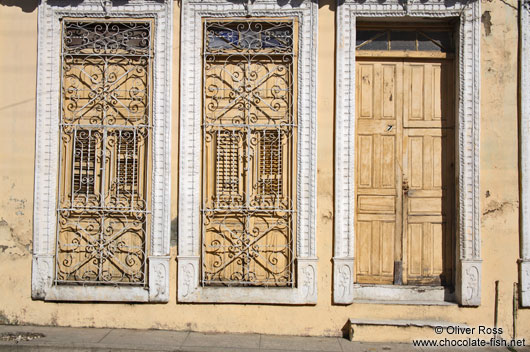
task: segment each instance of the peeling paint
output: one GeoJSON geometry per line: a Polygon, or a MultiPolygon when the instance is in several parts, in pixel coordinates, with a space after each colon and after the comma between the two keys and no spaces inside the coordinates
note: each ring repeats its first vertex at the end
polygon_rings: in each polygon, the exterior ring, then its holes
{"type": "Polygon", "coordinates": [[[487,2],[491,3],[495,1],[498,3],[501,3],[506,6],[510,8],[515,11],[518,11],[517,7],[513,5],[506,0],[482,0],[483,2],[487,2]]]}
{"type": "Polygon", "coordinates": [[[491,34],[491,26],[492,28],[491,16],[490,11],[486,11],[482,14],[481,19],[482,24],[483,22],[485,33],[485,35],[488,36],[491,34]]]}
{"type": "Polygon", "coordinates": [[[58,321],[58,315],[57,311],[56,311],[52,313],[50,321],[50,326],[59,326],[58,321]]]}
{"type": "Polygon", "coordinates": [[[0,221],[0,253],[3,253],[11,255],[24,256],[31,254],[30,246],[31,242],[24,241],[17,236],[14,229],[3,217],[0,221]]]}
{"type": "Polygon", "coordinates": [[[329,222],[331,219],[332,221],[333,215],[332,211],[328,211],[328,212],[322,215],[322,218],[325,223],[329,222]]]}
{"type": "Polygon", "coordinates": [[[512,209],[519,204],[518,203],[517,201],[510,201],[498,202],[495,200],[491,200],[485,208],[482,214],[483,215],[483,219],[488,217],[491,216],[497,216],[502,215],[504,211],[508,209],[512,209]]]}
{"type": "Polygon", "coordinates": [[[6,325],[9,324],[9,320],[8,319],[3,312],[4,311],[0,311],[0,324],[6,325]]]}
{"type": "Polygon", "coordinates": [[[25,199],[20,199],[12,197],[10,197],[9,200],[12,203],[14,203],[13,209],[16,210],[15,214],[21,216],[19,215],[24,215],[24,213],[26,206],[27,200],[25,199]]]}
{"type": "Polygon", "coordinates": [[[19,322],[17,318],[9,318],[6,313],[0,310],[0,324],[3,325],[19,325],[19,322]]]}

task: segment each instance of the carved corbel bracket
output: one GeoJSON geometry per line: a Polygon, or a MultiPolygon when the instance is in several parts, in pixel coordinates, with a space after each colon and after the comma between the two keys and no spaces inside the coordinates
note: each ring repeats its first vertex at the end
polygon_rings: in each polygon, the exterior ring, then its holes
{"type": "Polygon", "coordinates": [[[170,256],[149,256],[149,302],[168,302],[169,298],[169,266],[170,256]]]}
{"type": "Polygon", "coordinates": [[[334,269],[333,274],[334,285],[333,296],[333,300],[335,304],[349,304],[353,303],[353,291],[355,278],[354,267],[354,258],[339,258],[335,257],[333,260],[333,264],[334,269]]]}
{"type": "Polygon", "coordinates": [[[482,260],[461,260],[458,270],[457,277],[460,282],[457,286],[457,298],[459,303],[464,306],[479,306],[481,302],[481,287],[482,265],[482,260]]]}

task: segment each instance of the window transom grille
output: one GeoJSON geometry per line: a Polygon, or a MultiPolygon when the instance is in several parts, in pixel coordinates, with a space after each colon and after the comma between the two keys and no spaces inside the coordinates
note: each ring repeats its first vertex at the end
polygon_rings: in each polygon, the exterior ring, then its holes
{"type": "Polygon", "coordinates": [[[414,28],[391,29],[377,28],[365,28],[361,27],[356,30],[356,50],[398,51],[426,51],[437,52],[454,53],[454,40],[451,28],[426,28],[422,29],[414,28]]]}
{"type": "Polygon", "coordinates": [[[151,44],[151,22],[119,21],[89,21],[72,19],[63,21],[62,32],[62,47],[60,143],[60,169],[55,279],[57,283],[128,284],[146,284],[146,247],[150,217],[150,211],[148,181],[150,172],[151,100],[150,96],[152,55],[151,44]]]}
{"type": "Polygon", "coordinates": [[[294,226],[296,219],[295,187],[293,180],[295,169],[296,123],[293,99],[295,70],[294,21],[242,20],[238,21],[206,20],[204,26],[203,61],[204,84],[202,132],[203,136],[202,201],[202,285],[270,286],[293,286],[293,260],[294,226]]]}

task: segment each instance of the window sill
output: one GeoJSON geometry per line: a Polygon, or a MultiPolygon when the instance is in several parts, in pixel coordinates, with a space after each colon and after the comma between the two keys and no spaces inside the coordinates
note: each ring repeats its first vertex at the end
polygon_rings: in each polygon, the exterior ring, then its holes
{"type": "Polygon", "coordinates": [[[297,305],[313,305],[317,303],[317,288],[316,284],[317,270],[317,258],[296,258],[296,276],[299,284],[295,287],[214,287],[210,286],[204,287],[200,285],[199,278],[200,258],[197,256],[185,257],[187,256],[177,256],[178,264],[178,287],[177,298],[179,303],[221,303],[244,304],[274,304],[297,305]]]}
{"type": "Polygon", "coordinates": [[[118,302],[149,302],[149,291],[143,287],[118,287],[114,286],[110,287],[82,286],[70,287],[72,286],[52,286],[46,293],[44,300],[47,301],[83,301],[88,302],[95,301],[118,302]]]}
{"type": "Polygon", "coordinates": [[[165,303],[169,301],[169,256],[152,256],[148,257],[148,283],[144,286],[125,286],[109,285],[105,286],[93,285],[60,285],[54,284],[51,275],[47,274],[54,265],[55,260],[53,255],[34,255],[32,269],[32,299],[37,300],[51,301],[108,302],[117,302],[138,303],[142,302],[157,303],[165,303]]]}

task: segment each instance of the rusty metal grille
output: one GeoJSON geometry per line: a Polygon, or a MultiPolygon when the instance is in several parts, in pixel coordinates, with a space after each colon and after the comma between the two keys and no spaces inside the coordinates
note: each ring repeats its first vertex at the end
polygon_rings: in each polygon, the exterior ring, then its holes
{"type": "Polygon", "coordinates": [[[96,136],[89,130],[80,130],[76,132],[75,143],[73,157],[73,183],[74,191],[79,194],[94,194],[95,168],[95,163],[96,157],[95,150],[96,136]]]}
{"type": "Polygon", "coordinates": [[[55,281],[60,284],[131,284],[142,285],[146,283],[146,257],[150,219],[149,184],[150,166],[151,110],[150,95],[152,59],[151,38],[152,23],[148,21],[92,21],[71,19],[62,23],[60,146],[57,239],[55,281]]]}
{"type": "Polygon", "coordinates": [[[240,193],[239,189],[240,181],[239,156],[241,136],[237,132],[234,133],[227,131],[218,130],[216,136],[217,147],[216,154],[216,191],[219,198],[224,198],[230,202],[232,197],[236,197],[240,193]]]}
{"type": "Polygon", "coordinates": [[[296,155],[296,123],[293,96],[295,89],[295,48],[294,37],[295,25],[293,21],[233,20],[204,20],[203,65],[204,103],[202,126],[202,244],[202,285],[254,286],[292,286],[296,212],[294,176],[296,155]]]}
{"type": "Polygon", "coordinates": [[[283,180],[282,161],[283,157],[281,148],[282,140],[281,134],[277,131],[264,130],[260,132],[259,145],[259,171],[258,188],[260,196],[265,197],[273,197],[282,195],[283,187],[283,180]]]}

